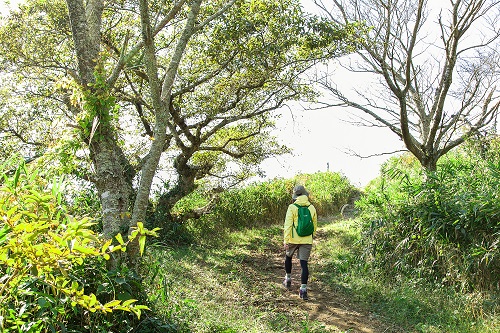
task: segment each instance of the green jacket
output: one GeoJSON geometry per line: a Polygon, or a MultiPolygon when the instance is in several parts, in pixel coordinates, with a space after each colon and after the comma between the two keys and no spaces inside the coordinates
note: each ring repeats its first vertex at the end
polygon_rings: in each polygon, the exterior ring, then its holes
{"type": "Polygon", "coordinates": [[[311,205],[306,195],[301,195],[293,202],[301,206],[308,206],[310,211],[314,226],[314,231],[313,235],[301,237],[297,235],[296,230],[292,231],[294,223],[297,226],[298,216],[298,208],[293,204],[289,204],[287,211],[284,224],[284,244],[313,244],[313,236],[317,229],[317,215],[315,207],[311,205]]]}

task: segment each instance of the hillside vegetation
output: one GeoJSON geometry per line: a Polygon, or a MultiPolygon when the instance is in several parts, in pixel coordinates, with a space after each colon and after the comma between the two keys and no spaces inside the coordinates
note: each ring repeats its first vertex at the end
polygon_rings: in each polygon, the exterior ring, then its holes
{"type": "MultiPolygon", "coordinates": [[[[0,197],[2,212],[0,245],[2,250],[0,259],[2,302],[0,308],[0,322],[4,332],[299,332],[355,332],[490,333],[499,332],[499,210],[500,161],[497,139],[470,143],[446,157],[435,173],[423,173],[413,159],[405,155],[387,161],[378,177],[360,193],[342,174],[326,172],[256,183],[223,192],[214,200],[200,185],[197,191],[174,207],[172,216],[211,206],[210,214],[180,222],[165,220],[153,199],[146,226],[150,229],[162,224],[158,237],[149,238],[144,257],[136,268],[121,264],[111,267],[106,259],[121,253],[127,243],[119,237],[109,244],[99,237],[99,226],[87,218],[96,212],[94,197],[83,190],[75,196],[61,182],[44,179],[43,174],[12,160],[3,165],[0,197]],[[306,185],[321,216],[311,262],[310,301],[302,303],[295,291],[289,292],[280,286],[283,275],[282,224],[292,187],[298,183],[306,185]],[[13,253],[13,244],[22,240],[26,250],[33,246],[36,260],[13,253]],[[341,208],[358,196],[353,217],[345,218],[340,215],[341,208]],[[57,254],[64,257],[50,261],[57,254]]],[[[293,275],[298,280],[299,266],[295,261],[293,275]]],[[[141,234],[156,234],[141,227],[141,234]]]]}
{"type": "Polygon", "coordinates": [[[499,139],[478,142],[472,142],[442,159],[436,172],[424,174],[415,159],[407,155],[389,160],[384,166],[380,177],[367,186],[365,196],[357,203],[362,213],[365,252],[364,259],[394,276],[401,275],[430,280],[438,285],[449,286],[461,292],[478,291],[499,291],[500,261],[500,160],[499,139]]]}

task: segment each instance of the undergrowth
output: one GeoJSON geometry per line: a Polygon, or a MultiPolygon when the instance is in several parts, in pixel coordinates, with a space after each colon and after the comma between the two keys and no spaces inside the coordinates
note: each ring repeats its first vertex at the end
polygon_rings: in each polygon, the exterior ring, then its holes
{"type": "Polygon", "coordinates": [[[270,262],[270,256],[281,251],[281,231],[278,226],[233,232],[226,236],[224,245],[219,241],[216,245],[184,246],[172,248],[160,246],[151,246],[144,270],[151,272],[145,280],[145,286],[155,313],[163,320],[173,323],[172,332],[226,333],[235,332],[314,332],[319,333],[326,332],[319,323],[309,319],[307,313],[299,313],[297,307],[287,306],[279,280],[281,276],[272,276],[276,264],[270,262]]]}
{"type": "Polygon", "coordinates": [[[359,259],[365,249],[361,248],[361,222],[354,220],[346,220],[335,223],[330,223],[324,226],[325,240],[316,247],[320,259],[316,268],[319,280],[323,280],[333,289],[345,294],[364,305],[368,311],[372,312],[387,322],[391,322],[411,332],[432,333],[489,333],[500,332],[500,322],[498,318],[500,307],[498,300],[499,295],[476,292],[458,292],[453,288],[429,282],[422,278],[410,278],[396,274],[390,278],[383,272],[359,259]]]}
{"type": "MultiPolygon", "coordinates": [[[[162,321],[172,323],[171,329],[164,332],[317,332],[348,332],[311,318],[295,299],[281,289],[281,261],[276,259],[276,253],[281,253],[281,226],[271,226],[231,232],[224,239],[211,244],[169,247],[151,246],[143,268],[148,273],[144,282],[153,310],[162,321]]],[[[420,279],[410,279],[400,276],[388,279],[373,266],[369,266],[358,258],[363,251],[360,247],[361,231],[358,221],[352,220],[321,222],[320,236],[316,241],[311,262],[311,283],[319,293],[319,286],[325,286],[324,292],[332,292],[326,297],[351,300],[349,305],[368,313],[392,329],[386,332],[452,333],[499,333],[498,310],[498,300],[492,295],[473,293],[459,293],[450,288],[435,285],[420,279]]]]}
{"type": "Polygon", "coordinates": [[[421,277],[464,292],[493,290],[500,291],[498,277],[500,273],[500,203],[498,195],[500,184],[500,159],[498,155],[499,140],[490,141],[490,150],[482,153],[467,146],[450,153],[440,160],[437,171],[425,172],[414,158],[408,155],[390,159],[383,167],[381,176],[370,184],[365,190],[365,194],[356,204],[362,211],[365,252],[364,259],[371,262],[390,276],[396,273],[412,278],[421,277]]]}

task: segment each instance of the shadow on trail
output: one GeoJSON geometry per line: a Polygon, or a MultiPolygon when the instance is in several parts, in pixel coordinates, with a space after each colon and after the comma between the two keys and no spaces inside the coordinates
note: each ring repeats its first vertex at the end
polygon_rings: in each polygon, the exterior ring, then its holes
{"type": "MultiPolygon", "coordinates": [[[[298,259],[294,257],[292,262],[293,266],[292,273],[292,288],[289,292],[281,285],[284,277],[284,253],[279,243],[275,243],[263,252],[245,258],[242,262],[243,270],[252,283],[259,285],[257,290],[269,290],[269,284],[273,285],[273,289],[278,292],[262,295],[262,298],[255,300],[252,305],[267,308],[272,308],[291,318],[295,316],[301,316],[311,323],[316,323],[316,326],[321,326],[318,332],[353,333],[401,333],[403,330],[383,322],[377,317],[348,298],[347,293],[342,293],[340,285],[338,290],[332,290],[321,278],[326,274],[314,274],[314,270],[318,259],[313,253],[310,260],[311,279],[308,285],[309,289],[309,301],[302,301],[298,295],[300,284],[300,265],[298,259]]],[[[322,238],[319,234],[315,242],[321,242],[322,238]]],[[[304,332],[312,332],[305,328],[304,332]]]]}

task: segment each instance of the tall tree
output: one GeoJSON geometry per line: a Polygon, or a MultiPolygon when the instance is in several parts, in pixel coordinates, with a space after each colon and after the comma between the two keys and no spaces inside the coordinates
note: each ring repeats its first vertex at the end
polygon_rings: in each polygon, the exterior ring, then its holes
{"type": "Polygon", "coordinates": [[[104,0],[67,0],[69,19],[77,62],[77,67],[75,71],[75,79],[83,94],[83,103],[69,106],[80,119],[79,123],[82,128],[82,137],[89,148],[89,155],[95,170],[93,177],[94,183],[99,193],[102,207],[103,229],[104,236],[110,238],[123,229],[123,219],[131,209],[129,204],[132,194],[132,179],[127,174],[131,168],[116,140],[115,129],[111,121],[114,101],[110,93],[110,87],[105,80],[105,73],[98,68],[100,59],[102,19],[104,8],[104,0]]]}
{"type": "Polygon", "coordinates": [[[495,124],[500,102],[496,84],[499,78],[498,71],[500,57],[498,51],[500,2],[492,0],[464,0],[448,1],[445,8],[433,2],[431,8],[427,0],[314,0],[316,4],[331,21],[339,23],[361,21],[371,28],[356,57],[342,65],[350,71],[368,73],[375,76],[377,82],[363,90],[364,83],[357,84],[358,94],[351,94],[337,85],[333,75],[326,73],[320,80],[321,85],[339,102],[325,104],[352,107],[363,112],[365,124],[387,127],[403,141],[406,147],[420,162],[426,170],[435,170],[439,158],[471,136],[476,135],[495,124]]]}
{"type": "Polygon", "coordinates": [[[352,27],[339,27],[303,14],[297,1],[246,0],[218,1],[131,1],[105,2],[101,0],[29,1],[3,23],[0,36],[2,73],[17,79],[6,95],[13,104],[4,104],[2,130],[15,136],[1,140],[17,143],[33,154],[31,142],[41,143],[38,152],[54,158],[63,166],[95,184],[101,200],[104,234],[109,237],[144,218],[156,171],[175,173],[173,189],[163,198],[166,212],[181,198],[195,189],[197,180],[210,178],[216,186],[248,177],[262,159],[284,151],[268,133],[273,124],[271,112],[290,100],[311,95],[311,90],[301,82],[300,75],[322,57],[344,54],[350,50],[352,27]],[[19,114],[24,115],[29,109],[36,117],[30,126],[15,127],[14,119],[19,114]],[[47,134],[53,133],[52,143],[47,144],[47,134]],[[66,133],[67,126],[77,129],[66,133]]]}

